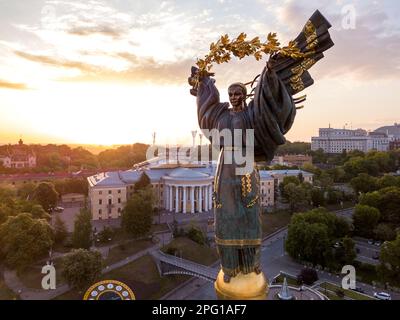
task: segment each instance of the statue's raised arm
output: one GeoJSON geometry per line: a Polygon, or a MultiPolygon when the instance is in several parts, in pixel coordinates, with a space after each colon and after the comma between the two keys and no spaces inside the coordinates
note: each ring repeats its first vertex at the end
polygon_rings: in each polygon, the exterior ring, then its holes
{"type": "MultiPolygon", "coordinates": [[[[292,97],[314,83],[307,69],[323,57],[323,52],[333,45],[328,32],[330,24],[317,10],[307,23],[298,37],[286,47],[279,47],[275,35],[269,34],[267,43],[261,44],[258,38],[245,42],[246,35],[242,34],[231,42],[227,36],[222,36],[219,42],[210,46],[211,53],[197,63],[202,69],[192,68],[189,84],[193,86],[191,93],[197,97],[197,109],[199,126],[203,131],[215,129],[219,132],[229,133],[232,138],[238,132],[242,132],[242,137],[246,136],[246,143],[238,143],[234,140],[224,138],[215,175],[213,198],[215,221],[215,242],[221,262],[221,268],[215,286],[218,297],[224,299],[265,299],[268,291],[266,281],[261,264],[261,246],[262,242],[261,213],[260,174],[253,158],[246,158],[245,170],[238,170],[244,167],[237,155],[248,154],[247,133],[254,132],[254,138],[250,146],[255,148],[251,153],[260,159],[268,161],[272,160],[277,147],[285,143],[285,135],[293,124],[296,114],[296,104],[304,101],[305,97],[292,97]],[[256,87],[248,94],[246,84],[236,82],[229,86],[228,91],[231,108],[228,103],[221,103],[219,93],[209,72],[211,63],[227,60],[230,52],[239,57],[252,54],[259,59],[259,50],[270,53],[274,51],[259,77],[256,87]],[[248,54],[243,54],[242,48],[249,48],[248,54]],[[248,105],[246,101],[251,96],[254,97],[248,105]]],[[[222,140],[212,142],[220,144],[222,140]]]]}

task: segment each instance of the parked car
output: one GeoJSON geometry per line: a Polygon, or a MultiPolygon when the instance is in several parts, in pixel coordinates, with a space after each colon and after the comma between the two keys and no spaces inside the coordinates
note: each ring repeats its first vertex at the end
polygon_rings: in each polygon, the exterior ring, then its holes
{"type": "Polygon", "coordinates": [[[56,212],[60,213],[64,211],[64,208],[59,206],[54,208],[54,212],[56,212]]]}
{"type": "Polygon", "coordinates": [[[380,300],[391,300],[391,295],[387,293],[383,292],[377,293],[375,291],[374,296],[374,297],[380,300]]]}
{"type": "Polygon", "coordinates": [[[374,245],[379,247],[383,244],[379,241],[377,241],[374,243],[374,245]]]}
{"type": "Polygon", "coordinates": [[[372,240],[368,240],[368,244],[373,245],[374,241],[372,240]]]}

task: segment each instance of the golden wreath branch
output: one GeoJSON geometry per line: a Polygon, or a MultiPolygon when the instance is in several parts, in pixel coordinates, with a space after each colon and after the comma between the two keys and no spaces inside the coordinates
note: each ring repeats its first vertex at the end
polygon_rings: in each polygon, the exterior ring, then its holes
{"type": "Polygon", "coordinates": [[[250,40],[246,40],[248,36],[244,33],[241,33],[237,38],[230,40],[227,34],[220,37],[220,39],[215,43],[211,43],[210,48],[210,52],[202,59],[198,59],[196,63],[199,70],[194,77],[193,86],[196,90],[202,77],[215,75],[211,71],[214,63],[219,64],[229,62],[233,56],[239,58],[240,60],[248,56],[254,56],[257,61],[262,59],[263,54],[273,56],[279,54],[296,59],[305,58],[306,54],[302,53],[298,47],[296,41],[290,41],[288,45],[281,47],[281,45],[277,38],[277,33],[268,33],[266,42],[261,42],[260,38],[256,37],[250,40]]]}

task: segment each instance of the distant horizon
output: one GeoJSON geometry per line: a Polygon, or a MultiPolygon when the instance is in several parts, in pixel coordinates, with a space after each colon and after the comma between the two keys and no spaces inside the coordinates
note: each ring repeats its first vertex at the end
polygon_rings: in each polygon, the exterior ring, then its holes
{"type": "MultiPolygon", "coordinates": [[[[307,0],[262,1],[258,0],[228,1],[220,0],[207,3],[203,1],[109,1],[101,0],[81,2],[73,1],[34,0],[21,3],[17,1],[0,1],[0,140],[7,144],[22,137],[29,143],[43,143],[114,146],[130,144],[134,141],[152,142],[152,132],[157,131],[157,142],[164,144],[191,145],[191,130],[199,130],[195,97],[190,95],[188,80],[192,66],[209,52],[210,44],[227,33],[232,39],[244,31],[250,39],[257,36],[264,40],[268,32],[276,32],[280,43],[284,45],[297,36],[317,8],[331,24],[330,34],[335,46],[325,53],[325,58],[310,69],[310,74],[316,83],[299,94],[308,96],[303,109],[298,110],[293,126],[285,137],[290,141],[310,142],[312,136],[318,136],[318,127],[349,127],[373,130],[384,125],[400,121],[400,97],[397,93],[400,86],[400,64],[398,58],[400,38],[400,3],[394,0],[378,1],[371,0],[357,1],[347,5],[342,1],[322,1],[317,5],[307,0]],[[351,17],[352,23],[345,23],[351,17]],[[348,9],[355,14],[350,16],[348,9]]],[[[262,72],[267,59],[257,61],[251,57],[242,60],[234,59],[227,64],[215,65],[213,70],[221,102],[229,101],[227,89],[231,83],[249,81],[262,72]]]]}

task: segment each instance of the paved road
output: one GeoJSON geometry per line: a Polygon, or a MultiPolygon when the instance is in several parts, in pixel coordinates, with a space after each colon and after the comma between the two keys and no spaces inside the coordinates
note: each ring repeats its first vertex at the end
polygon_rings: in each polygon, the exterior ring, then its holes
{"type": "MultiPolygon", "coordinates": [[[[283,230],[272,237],[267,239],[263,243],[261,259],[263,270],[268,279],[271,279],[282,271],[296,276],[304,266],[294,261],[284,253],[284,240],[287,234],[287,230],[283,230]]],[[[202,300],[215,299],[215,294],[213,284],[199,281],[195,283],[189,283],[186,287],[182,287],[180,291],[170,296],[166,296],[166,299],[174,299],[178,297],[181,299],[194,300],[202,300]]],[[[363,289],[367,295],[373,295],[374,292],[379,292],[383,291],[391,294],[393,300],[400,300],[400,293],[391,292],[382,288],[376,288],[370,285],[358,282],[357,285],[363,289]]],[[[340,275],[334,275],[320,270],[318,273],[320,281],[328,281],[341,286],[342,276],[340,275]]]]}
{"type": "MultiPolygon", "coordinates": [[[[44,290],[27,288],[20,280],[17,276],[15,271],[6,269],[3,274],[6,285],[15,293],[19,295],[22,300],[50,300],[69,291],[71,288],[67,285],[58,286],[56,290],[44,290]]],[[[103,275],[104,274],[128,264],[151,252],[152,251],[157,250],[157,252],[164,243],[161,242],[151,247],[141,251],[109,266],[106,266],[102,271],[103,275]]],[[[102,250],[103,251],[109,249],[103,247],[102,250]]],[[[102,253],[103,257],[106,253],[102,251],[102,253]]],[[[168,239],[172,239],[169,235],[168,239]]]]}

